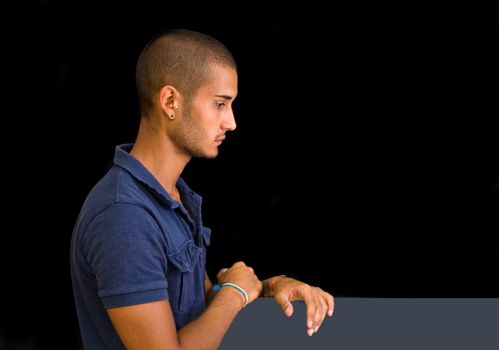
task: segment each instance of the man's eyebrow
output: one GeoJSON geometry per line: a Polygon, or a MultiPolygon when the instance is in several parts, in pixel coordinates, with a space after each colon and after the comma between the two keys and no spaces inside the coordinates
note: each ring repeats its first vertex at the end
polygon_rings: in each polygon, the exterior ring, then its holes
{"type": "Polygon", "coordinates": [[[232,100],[233,98],[232,96],[226,95],[215,95],[215,97],[224,98],[222,99],[228,100],[232,100]]]}

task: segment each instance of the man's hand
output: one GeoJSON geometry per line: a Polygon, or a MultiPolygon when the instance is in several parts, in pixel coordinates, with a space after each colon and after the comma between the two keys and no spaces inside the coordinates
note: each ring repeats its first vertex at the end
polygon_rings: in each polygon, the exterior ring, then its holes
{"type": "Polygon", "coordinates": [[[237,285],[243,289],[248,295],[248,304],[250,303],[259,296],[262,290],[262,283],[254,273],[254,270],[243,262],[241,261],[235,263],[229,268],[224,268],[219,271],[217,275],[217,279],[219,284],[228,283],[233,283],[237,285]]]}
{"type": "Polygon", "coordinates": [[[293,313],[293,308],[292,301],[301,300],[305,302],[307,310],[307,334],[311,336],[318,331],[326,315],[332,316],[334,307],[334,299],[332,295],[322,290],[321,288],[312,286],[289,277],[281,276],[283,277],[274,277],[264,282],[272,284],[272,292],[276,301],[280,306],[287,317],[291,317],[293,313]]]}

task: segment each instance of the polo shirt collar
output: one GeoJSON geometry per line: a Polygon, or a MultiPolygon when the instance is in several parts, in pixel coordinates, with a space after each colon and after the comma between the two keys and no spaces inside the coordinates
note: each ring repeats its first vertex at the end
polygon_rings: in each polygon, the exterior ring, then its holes
{"type": "MultiPolygon", "coordinates": [[[[134,157],[129,154],[133,144],[123,144],[117,146],[115,150],[114,164],[128,171],[131,175],[150,189],[152,193],[158,197],[163,202],[173,209],[177,208],[181,205],[171,197],[153,175],[145,168],[143,164],[134,157]]],[[[201,203],[201,197],[191,190],[187,185],[183,179],[179,177],[176,185],[182,196],[183,201],[189,203],[197,204],[196,207],[201,203]]]]}

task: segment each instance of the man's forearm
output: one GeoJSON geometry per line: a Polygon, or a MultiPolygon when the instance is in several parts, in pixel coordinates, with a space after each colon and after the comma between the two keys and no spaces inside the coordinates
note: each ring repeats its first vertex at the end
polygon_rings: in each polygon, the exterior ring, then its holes
{"type": "Polygon", "coordinates": [[[214,298],[217,294],[213,289],[214,288],[210,288],[205,294],[205,305],[208,307],[214,298]]]}
{"type": "Polygon", "coordinates": [[[225,334],[233,321],[242,308],[244,303],[241,293],[232,288],[222,288],[216,295],[199,318],[191,322],[182,328],[177,332],[181,350],[214,350],[218,348],[225,334]]]}

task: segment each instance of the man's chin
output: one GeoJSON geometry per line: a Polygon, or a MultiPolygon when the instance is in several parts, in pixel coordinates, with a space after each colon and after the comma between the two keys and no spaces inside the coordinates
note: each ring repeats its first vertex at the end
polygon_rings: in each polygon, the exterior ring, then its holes
{"type": "Polygon", "coordinates": [[[218,155],[218,150],[217,152],[210,154],[207,155],[203,158],[209,159],[213,159],[217,157],[218,155]]]}
{"type": "Polygon", "coordinates": [[[197,148],[199,149],[192,149],[188,150],[191,157],[193,158],[212,159],[216,158],[218,156],[219,152],[218,148],[212,149],[208,151],[209,150],[204,150],[197,148]]]}
{"type": "Polygon", "coordinates": [[[194,156],[198,158],[209,159],[213,159],[217,157],[219,153],[217,149],[216,151],[209,153],[205,153],[196,155],[194,156]]]}

